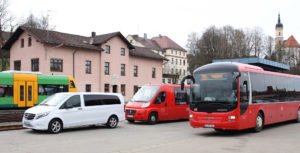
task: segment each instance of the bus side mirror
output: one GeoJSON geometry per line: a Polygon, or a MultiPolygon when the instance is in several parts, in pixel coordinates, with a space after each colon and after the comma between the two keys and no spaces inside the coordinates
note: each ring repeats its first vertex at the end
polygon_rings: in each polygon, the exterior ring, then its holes
{"type": "Polygon", "coordinates": [[[184,88],[184,84],[185,80],[190,79],[194,82],[192,83],[195,83],[195,80],[193,76],[192,75],[188,75],[184,77],[181,81],[181,89],[183,92],[184,88]]]}
{"type": "Polygon", "coordinates": [[[248,86],[248,82],[247,81],[243,81],[242,87],[242,91],[241,92],[246,94],[242,96],[244,96],[248,99],[249,99],[249,95],[248,86]]]}

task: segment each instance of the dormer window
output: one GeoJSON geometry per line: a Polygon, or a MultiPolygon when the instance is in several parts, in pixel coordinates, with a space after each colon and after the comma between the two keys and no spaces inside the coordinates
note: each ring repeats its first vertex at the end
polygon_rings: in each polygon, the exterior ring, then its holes
{"type": "Polygon", "coordinates": [[[32,44],[32,38],[30,36],[28,39],[28,46],[29,48],[32,44]]]}

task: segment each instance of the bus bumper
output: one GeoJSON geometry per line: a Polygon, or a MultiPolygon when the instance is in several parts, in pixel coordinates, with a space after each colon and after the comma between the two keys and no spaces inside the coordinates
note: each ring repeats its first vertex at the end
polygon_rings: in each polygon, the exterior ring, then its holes
{"type": "Polygon", "coordinates": [[[194,115],[196,114],[190,114],[190,125],[194,128],[210,128],[228,130],[238,130],[239,126],[238,121],[236,116],[232,115],[216,115],[200,114],[194,115]]]}

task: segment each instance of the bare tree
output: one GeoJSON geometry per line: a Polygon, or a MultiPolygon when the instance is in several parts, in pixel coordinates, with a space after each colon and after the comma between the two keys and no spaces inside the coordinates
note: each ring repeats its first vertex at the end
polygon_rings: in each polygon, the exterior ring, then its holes
{"type": "Polygon", "coordinates": [[[22,24],[23,26],[35,28],[39,29],[48,30],[53,30],[55,27],[51,25],[50,24],[49,15],[41,15],[40,17],[36,17],[35,15],[31,13],[25,20],[22,24]]]}

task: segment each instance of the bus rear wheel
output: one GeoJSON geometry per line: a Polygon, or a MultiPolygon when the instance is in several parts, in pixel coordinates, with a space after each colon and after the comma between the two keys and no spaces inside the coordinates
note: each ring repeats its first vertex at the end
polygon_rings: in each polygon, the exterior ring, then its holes
{"type": "Polygon", "coordinates": [[[262,130],[264,126],[264,121],[262,113],[259,113],[256,119],[256,122],[254,130],[255,132],[259,132],[262,131],[262,130]]]}

